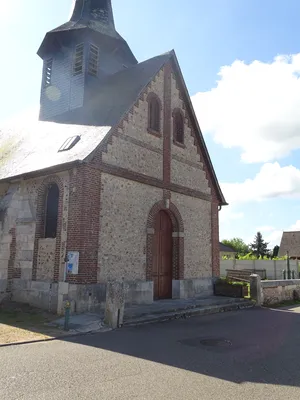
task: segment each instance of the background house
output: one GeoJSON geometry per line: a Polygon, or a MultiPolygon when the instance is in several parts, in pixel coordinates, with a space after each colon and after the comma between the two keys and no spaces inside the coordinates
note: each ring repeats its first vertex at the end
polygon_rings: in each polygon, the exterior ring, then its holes
{"type": "Polygon", "coordinates": [[[229,258],[235,258],[235,257],[237,253],[234,249],[228,246],[227,246],[220,242],[219,244],[220,258],[221,259],[225,256],[229,258]]]}
{"type": "Polygon", "coordinates": [[[300,231],[293,231],[289,232],[283,232],[280,245],[278,256],[281,257],[285,256],[288,251],[290,259],[300,259],[300,231]]]}

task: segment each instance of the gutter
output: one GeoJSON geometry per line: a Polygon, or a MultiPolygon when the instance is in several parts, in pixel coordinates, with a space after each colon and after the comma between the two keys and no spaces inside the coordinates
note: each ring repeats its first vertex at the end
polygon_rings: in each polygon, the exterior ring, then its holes
{"type": "Polygon", "coordinates": [[[77,160],[63,164],[61,164],[43,169],[41,169],[17,175],[12,176],[2,179],[0,179],[0,184],[1,182],[5,182],[12,183],[13,181],[20,180],[25,180],[31,178],[37,177],[43,175],[48,175],[54,172],[61,172],[67,169],[67,170],[79,165],[81,165],[85,162],[81,160],[77,160]]]}

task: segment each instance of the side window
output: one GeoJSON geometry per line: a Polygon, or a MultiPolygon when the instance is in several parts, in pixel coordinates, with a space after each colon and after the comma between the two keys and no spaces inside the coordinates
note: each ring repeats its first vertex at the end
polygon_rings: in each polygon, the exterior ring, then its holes
{"type": "Polygon", "coordinates": [[[173,117],[173,137],[175,142],[182,144],[184,144],[184,120],[182,115],[180,111],[175,111],[173,117]]]}
{"type": "Polygon", "coordinates": [[[161,131],[160,130],[161,108],[159,100],[153,93],[149,98],[148,100],[149,104],[148,117],[148,129],[155,132],[159,133],[161,131]]]}
{"type": "Polygon", "coordinates": [[[58,219],[59,197],[59,189],[57,184],[53,183],[48,186],[46,197],[45,214],[45,238],[56,238],[57,230],[58,219]]]}

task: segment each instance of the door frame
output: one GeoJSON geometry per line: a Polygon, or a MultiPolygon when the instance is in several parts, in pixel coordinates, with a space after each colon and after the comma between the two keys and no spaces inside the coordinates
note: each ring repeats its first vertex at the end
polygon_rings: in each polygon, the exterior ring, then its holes
{"type": "Polygon", "coordinates": [[[165,211],[170,217],[172,224],[172,280],[180,280],[184,279],[184,227],[182,218],[180,213],[176,206],[172,203],[170,199],[166,201],[162,200],[154,204],[149,213],[147,221],[146,258],[146,281],[152,281],[153,259],[153,249],[154,231],[155,233],[154,227],[156,215],[161,211],[165,211]]]}

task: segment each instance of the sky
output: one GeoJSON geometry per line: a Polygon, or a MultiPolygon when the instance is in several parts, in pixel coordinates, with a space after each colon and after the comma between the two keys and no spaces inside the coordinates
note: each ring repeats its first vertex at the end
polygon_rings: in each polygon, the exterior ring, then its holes
{"type": "MultiPolygon", "coordinates": [[[[300,230],[300,26],[299,22],[300,0],[187,0],[112,0],[117,30],[127,41],[139,61],[175,49],[222,190],[229,205],[221,209],[220,216],[220,240],[241,237],[247,244],[252,241],[256,232],[260,230],[270,247],[279,244],[283,230],[300,230]]],[[[46,32],[67,21],[71,14],[73,0],[0,0],[0,36],[1,52],[0,85],[2,97],[0,112],[0,125],[36,118],[39,103],[42,63],[36,53],[46,32]]]]}

